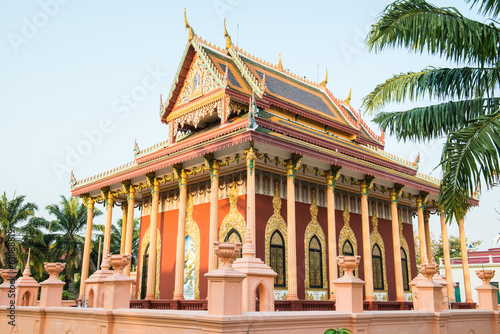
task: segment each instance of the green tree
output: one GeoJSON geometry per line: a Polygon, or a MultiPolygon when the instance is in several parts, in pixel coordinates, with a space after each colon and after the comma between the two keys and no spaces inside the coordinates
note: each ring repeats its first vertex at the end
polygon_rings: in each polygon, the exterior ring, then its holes
{"type": "MultiPolygon", "coordinates": [[[[111,228],[110,249],[110,254],[120,254],[121,243],[121,239],[123,226],[123,222],[122,218],[117,220],[116,224],[113,224],[111,228]]],[[[132,249],[132,253],[131,266],[133,267],[137,265],[138,249],[139,245],[140,229],[140,222],[139,218],[135,218],[133,224],[132,249]]],[[[104,230],[104,225],[97,225],[96,229],[101,232],[101,237],[104,230]]]]}
{"type": "MultiPolygon", "coordinates": [[[[448,239],[449,243],[450,253],[450,258],[457,258],[461,257],[460,238],[457,236],[450,235],[448,239]]],[[[434,243],[435,244],[434,257],[437,263],[439,263],[439,258],[444,258],[443,248],[442,243],[442,238],[440,235],[439,241],[434,243]]],[[[468,246],[468,251],[476,251],[483,241],[479,240],[469,242],[466,237],[466,242],[468,246]]]]}
{"type": "MultiPolygon", "coordinates": [[[[393,2],[383,10],[367,37],[367,46],[377,53],[385,49],[402,47],[417,53],[427,53],[439,56],[457,65],[449,68],[428,67],[420,71],[397,74],[377,86],[363,101],[363,108],[369,112],[378,111],[391,102],[413,102],[425,97],[437,100],[437,104],[400,111],[379,112],[374,120],[381,128],[396,136],[400,140],[429,140],[445,136],[446,140],[443,150],[440,165],[443,171],[439,200],[449,219],[463,217],[470,204],[471,195],[480,190],[481,180],[489,187],[498,183],[500,172],[499,156],[500,150],[500,98],[494,95],[500,81],[500,68],[498,62],[500,54],[500,29],[494,20],[475,21],[466,17],[453,7],[437,7],[423,0],[403,0],[393,2]]],[[[480,13],[496,17],[500,12],[500,0],[467,0],[478,7],[480,13]]]]}
{"type": "MultiPolygon", "coordinates": [[[[9,250],[8,242],[13,235],[18,241],[22,233],[22,224],[27,223],[30,218],[34,217],[34,214],[38,207],[35,203],[25,202],[25,196],[13,196],[13,198],[9,200],[5,192],[0,197],[0,266],[5,268],[9,250]],[[10,230],[15,233],[11,235],[10,230]]],[[[20,244],[16,241],[15,255],[18,261],[18,269],[22,269],[22,261],[25,260],[20,244]]]]}
{"type": "MultiPolygon", "coordinates": [[[[87,209],[84,204],[80,202],[78,198],[67,198],[61,194],[61,200],[59,204],[54,204],[47,206],[48,213],[56,217],[48,226],[49,232],[53,234],[54,241],[50,246],[50,253],[52,261],[56,261],[61,260],[65,262],[66,266],[64,272],[64,280],[69,284],[73,278],[73,274],[80,271],[83,254],[84,240],[83,234],[85,233],[87,216],[87,209]]],[[[95,209],[94,213],[94,217],[101,215],[101,211],[95,209]]]]}
{"type": "MultiPolygon", "coordinates": [[[[440,235],[438,241],[431,233],[431,248],[432,256],[434,257],[435,263],[440,264],[439,259],[444,257],[442,236],[440,235]]],[[[458,236],[450,235],[448,239],[449,245],[450,258],[460,258],[461,256],[460,240],[458,236]]],[[[415,252],[416,262],[418,266],[421,263],[420,258],[420,249],[419,238],[416,234],[414,237],[415,252]]],[[[480,240],[469,242],[466,237],[466,242],[468,246],[468,251],[476,251],[483,242],[480,240]]]]}

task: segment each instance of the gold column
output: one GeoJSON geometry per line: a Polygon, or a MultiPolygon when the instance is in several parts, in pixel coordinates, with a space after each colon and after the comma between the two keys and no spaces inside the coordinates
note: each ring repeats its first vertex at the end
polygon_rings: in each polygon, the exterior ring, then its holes
{"type": "Polygon", "coordinates": [[[107,204],[106,219],[104,237],[103,253],[103,257],[101,263],[101,267],[104,269],[109,269],[110,266],[107,257],[110,251],[110,238],[112,222],[112,211],[114,203],[114,197],[111,191],[108,190],[106,193],[107,197],[106,206],[107,204]]]}
{"type": "MultiPolygon", "coordinates": [[[[134,220],[135,191],[136,191],[133,185],[130,185],[127,192],[128,208],[126,231],[125,254],[132,255],[132,248],[134,220]]],[[[128,276],[130,276],[131,266],[130,262],[124,269],[124,273],[128,276]]]]}
{"type": "Polygon", "coordinates": [[[80,289],[79,298],[80,300],[85,292],[86,285],[84,281],[88,278],[89,266],[90,254],[92,231],[93,220],[94,204],[94,200],[90,197],[86,199],[82,199],[84,200],[87,207],[87,215],[86,234],[84,248],[83,260],[82,265],[82,270],[80,282],[80,289]]]}
{"type": "Polygon", "coordinates": [[[466,239],[464,227],[464,220],[462,217],[459,221],[459,231],[461,251],[462,264],[464,277],[464,284],[466,299],[466,303],[473,303],[472,294],[470,276],[467,248],[466,245],[466,239]]]}
{"type": "Polygon", "coordinates": [[[185,223],[186,213],[187,191],[187,174],[185,169],[176,170],[176,177],[180,180],[179,188],[180,186],[179,204],[178,227],[176,254],[175,275],[174,300],[183,300],[184,269],[185,241],[185,223]]]}
{"type": "Polygon", "coordinates": [[[255,220],[255,163],[257,155],[256,154],[257,150],[254,150],[252,146],[246,151],[247,167],[247,192],[246,196],[247,210],[247,225],[249,229],[253,245],[256,250],[256,239],[255,235],[256,231],[255,220]]]}
{"type": "Polygon", "coordinates": [[[338,278],[337,259],[337,243],[336,232],[335,209],[335,198],[334,196],[335,184],[340,175],[340,168],[333,170],[333,169],[326,172],[327,196],[327,208],[328,230],[328,248],[329,272],[330,300],[336,300],[335,290],[335,286],[332,282],[338,278]]]}
{"type": "Polygon", "coordinates": [[[440,215],[441,227],[442,237],[443,249],[444,261],[446,280],[448,284],[447,289],[448,295],[450,302],[455,302],[455,298],[453,284],[450,255],[449,248],[449,243],[447,229],[445,213],[441,209],[440,215]]]}
{"type": "Polygon", "coordinates": [[[213,160],[210,165],[211,171],[211,191],[210,214],[209,243],[209,265],[208,272],[210,272],[217,269],[218,261],[217,256],[214,251],[213,241],[219,241],[218,226],[218,211],[219,189],[219,178],[220,166],[218,160],[213,160]]]}
{"type": "Polygon", "coordinates": [[[401,192],[402,187],[395,187],[390,190],[391,207],[392,229],[393,244],[394,264],[395,275],[396,291],[396,301],[404,302],[404,295],[403,276],[401,258],[401,250],[399,227],[399,220],[397,207],[398,205],[398,198],[401,192]]]}
{"type": "Polygon", "coordinates": [[[426,253],[429,261],[431,262],[435,262],[433,258],[431,246],[430,227],[429,228],[430,211],[426,210],[424,212],[424,226],[425,230],[426,248],[426,253]]]}
{"type": "Polygon", "coordinates": [[[120,250],[120,254],[125,254],[126,234],[126,230],[128,219],[127,221],[128,208],[128,204],[127,202],[123,202],[121,206],[123,214],[122,220],[121,237],[120,250]]]}
{"type": "Polygon", "coordinates": [[[361,199],[362,221],[362,229],[363,251],[363,262],[365,286],[365,301],[374,301],[373,286],[373,276],[372,261],[370,245],[370,231],[369,220],[368,197],[368,191],[371,182],[364,180],[360,180],[361,199]]]}
{"type": "Polygon", "coordinates": [[[150,236],[149,251],[148,266],[147,283],[146,300],[155,300],[156,271],[157,253],[157,239],[158,219],[159,197],[159,181],[156,177],[152,176],[147,176],[148,182],[151,188],[152,194],[152,205],[150,215],[150,236]]]}
{"type": "Polygon", "coordinates": [[[418,195],[416,199],[417,208],[418,222],[419,235],[420,251],[420,260],[421,264],[428,263],[428,260],[426,246],[425,230],[424,217],[424,201],[422,197],[422,195],[418,195]]]}
{"type": "Polygon", "coordinates": [[[288,255],[288,295],[287,300],[298,300],[297,289],[297,278],[296,245],[295,200],[295,174],[296,160],[292,158],[286,161],[287,175],[287,223],[288,227],[287,236],[287,241],[289,250],[288,255]]]}

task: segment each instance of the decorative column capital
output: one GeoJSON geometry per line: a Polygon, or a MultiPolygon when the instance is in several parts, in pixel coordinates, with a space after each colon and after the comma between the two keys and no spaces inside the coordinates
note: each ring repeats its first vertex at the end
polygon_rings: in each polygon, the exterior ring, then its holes
{"type": "Polygon", "coordinates": [[[106,206],[113,206],[114,202],[114,197],[113,193],[109,190],[109,187],[107,187],[101,189],[101,193],[102,197],[105,202],[106,206]]]}
{"type": "Polygon", "coordinates": [[[95,201],[92,197],[85,195],[86,196],[82,196],[82,200],[84,205],[86,206],[88,210],[92,210],[93,212],[94,208],[95,201]]]}
{"type": "Polygon", "coordinates": [[[160,187],[159,179],[155,177],[155,173],[150,173],[146,174],[146,181],[148,186],[150,187],[152,196],[159,193],[159,185],[160,187]]]}
{"type": "Polygon", "coordinates": [[[220,167],[220,161],[215,159],[213,153],[209,154],[207,154],[204,156],[205,162],[209,167],[211,180],[212,181],[214,177],[217,178],[219,177],[220,167]]]}
{"type": "Polygon", "coordinates": [[[336,183],[336,182],[340,177],[340,175],[341,167],[337,167],[331,166],[333,167],[329,170],[325,171],[326,183],[328,188],[333,188],[334,191],[336,183]]]}
{"type": "Polygon", "coordinates": [[[374,182],[375,178],[370,176],[365,176],[365,179],[359,181],[361,193],[362,196],[364,196],[368,197],[370,188],[372,187],[374,182]]]}
{"type": "Polygon", "coordinates": [[[404,187],[403,185],[395,184],[394,183],[394,187],[390,189],[390,193],[391,203],[396,203],[396,205],[398,204],[398,200],[402,193],[403,187],[404,187]]]}
{"type": "Polygon", "coordinates": [[[126,214],[128,213],[128,207],[127,202],[122,202],[121,207],[123,213],[126,214]]]}
{"type": "Polygon", "coordinates": [[[428,210],[424,210],[424,222],[428,223],[430,218],[430,211],[428,210]]]}
{"type": "Polygon", "coordinates": [[[182,167],[181,163],[173,166],[174,175],[177,180],[178,180],[179,184],[179,189],[180,189],[187,186],[188,171],[182,167]]]}
{"type": "Polygon", "coordinates": [[[424,209],[425,202],[427,202],[429,194],[424,192],[421,192],[420,195],[416,196],[416,200],[417,208],[420,209],[424,209]]]}
{"type": "Polygon", "coordinates": [[[122,187],[123,191],[127,194],[127,201],[134,200],[135,200],[135,198],[136,188],[132,185],[130,181],[126,181],[122,182],[122,187]]]}
{"type": "Polygon", "coordinates": [[[257,159],[258,151],[258,150],[253,148],[253,143],[252,143],[249,149],[245,150],[245,155],[247,162],[247,167],[249,170],[251,176],[253,173],[253,171],[255,167],[255,160],[257,159]]]}
{"type": "Polygon", "coordinates": [[[294,183],[295,182],[295,178],[296,170],[300,167],[300,163],[302,158],[302,156],[293,153],[291,158],[287,160],[285,160],[287,172],[287,179],[292,179],[294,183]]]}

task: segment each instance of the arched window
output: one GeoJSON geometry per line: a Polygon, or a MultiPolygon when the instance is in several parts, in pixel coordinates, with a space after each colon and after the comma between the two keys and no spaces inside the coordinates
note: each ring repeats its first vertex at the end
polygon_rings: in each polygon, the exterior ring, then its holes
{"type": "Polygon", "coordinates": [[[377,290],[384,290],[383,273],[383,263],[381,250],[378,244],[375,244],[372,250],[372,261],[373,281],[374,289],[377,290]]]}
{"type": "Polygon", "coordinates": [[[319,239],[315,236],[313,236],[310,241],[309,246],[309,282],[311,288],[323,288],[322,271],[322,258],[321,245],[319,239]]]}
{"type": "MultiPolygon", "coordinates": [[[[240,235],[236,229],[232,228],[227,234],[224,240],[226,242],[230,242],[235,243],[237,242],[242,243],[242,240],[240,235]]],[[[240,253],[239,257],[241,258],[242,256],[241,250],[240,253]]]]}
{"type": "Polygon", "coordinates": [[[348,240],[347,239],[343,245],[342,250],[342,255],[349,256],[354,256],[354,252],[353,247],[350,241],[348,240]]]}
{"type": "Polygon", "coordinates": [[[147,292],[147,278],[148,272],[149,252],[149,244],[148,244],[145,249],[143,256],[142,263],[142,270],[141,274],[142,278],[142,282],[140,294],[140,299],[145,299],[147,292]]]}
{"type": "Polygon", "coordinates": [[[403,276],[403,286],[405,291],[409,291],[410,290],[408,272],[408,264],[407,255],[404,249],[402,248],[400,249],[401,255],[401,260],[403,276]]]}
{"type": "Polygon", "coordinates": [[[272,235],[270,241],[270,265],[273,270],[277,273],[274,280],[274,285],[277,287],[286,287],[285,270],[285,251],[284,240],[280,232],[277,229],[272,235]]]}

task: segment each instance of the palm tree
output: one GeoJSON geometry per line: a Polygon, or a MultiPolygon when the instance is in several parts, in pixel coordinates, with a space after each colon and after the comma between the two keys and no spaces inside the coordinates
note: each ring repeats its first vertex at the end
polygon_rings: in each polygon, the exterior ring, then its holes
{"type": "MultiPolygon", "coordinates": [[[[480,190],[481,181],[485,181],[488,187],[494,186],[499,181],[500,127],[500,98],[495,96],[495,91],[500,82],[500,29],[494,20],[479,22],[466,17],[453,7],[437,7],[423,0],[401,0],[389,4],[380,15],[367,37],[367,44],[370,50],[378,52],[388,48],[403,47],[418,53],[426,52],[443,57],[457,66],[448,68],[428,67],[420,71],[397,74],[377,86],[363,101],[363,108],[369,112],[378,111],[391,102],[412,102],[426,97],[437,100],[437,104],[400,111],[379,112],[374,120],[381,128],[396,136],[400,140],[429,140],[446,136],[440,164],[443,172],[439,200],[449,219],[462,218],[471,204],[471,196],[480,190]]],[[[479,7],[480,14],[497,16],[500,12],[500,2],[496,0],[465,0],[479,7]]]]}
{"type": "MultiPolygon", "coordinates": [[[[10,201],[7,197],[5,191],[0,198],[0,266],[2,267],[6,266],[6,262],[9,252],[9,239],[13,236],[19,240],[19,236],[22,235],[22,229],[21,224],[27,221],[30,217],[34,217],[34,212],[39,209],[36,204],[30,202],[24,203],[25,196],[14,196],[10,201]],[[12,235],[10,231],[14,232],[12,235]]],[[[20,259],[22,258],[22,251],[18,241],[16,244],[15,255],[18,260],[18,265],[22,267],[20,259]]]]}
{"type": "Polygon", "coordinates": [[[20,245],[26,253],[27,249],[31,249],[30,262],[32,269],[32,277],[39,282],[48,277],[48,273],[45,272],[44,263],[50,261],[49,252],[49,246],[54,242],[54,235],[43,232],[47,230],[49,223],[46,219],[39,217],[31,217],[27,224],[23,225],[20,229],[21,238],[20,245]]]}
{"type": "MultiPolygon", "coordinates": [[[[87,210],[84,204],[79,202],[79,198],[67,198],[61,194],[61,200],[59,205],[53,204],[46,207],[49,213],[57,218],[49,223],[48,229],[53,235],[54,241],[50,246],[50,253],[53,261],[58,260],[63,260],[66,264],[64,277],[66,282],[69,283],[72,281],[73,274],[78,272],[82,261],[84,242],[84,237],[82,236],[85,232],[87,216],[87,210]]],[[[101,215],[102,212],[96,209],[94,212],[94,217],[101,215]]]]}

